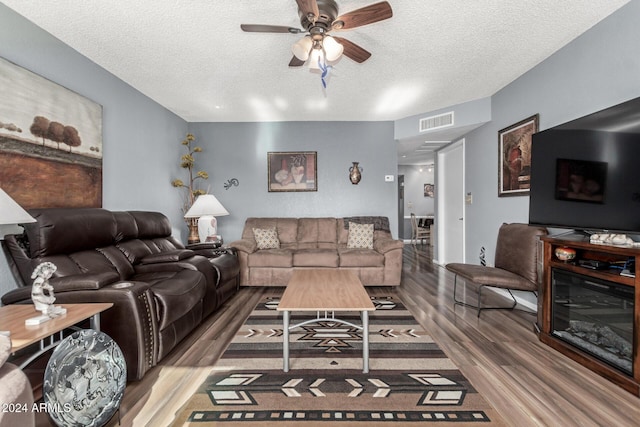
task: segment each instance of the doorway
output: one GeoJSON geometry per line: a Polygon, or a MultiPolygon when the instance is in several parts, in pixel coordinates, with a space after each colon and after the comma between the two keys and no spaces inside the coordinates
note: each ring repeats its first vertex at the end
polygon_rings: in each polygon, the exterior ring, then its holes
{"type": "Polygon", "coordinates": [[[465,231],[464,174],[465,166],[464,161],[465,143],[463,139],[444,148],[437,153],[438,161],[437,173],[438,177],[438,219],[437,234],[438,238],[436,262],[442,265],[453,262],[465,262],[465,231]]]}
{"type": "Polygon", "coordinates": [[[404,239],[404,232],[405,234],[404,227],[404,175],[398,175],[398,239],[404,239]]]}

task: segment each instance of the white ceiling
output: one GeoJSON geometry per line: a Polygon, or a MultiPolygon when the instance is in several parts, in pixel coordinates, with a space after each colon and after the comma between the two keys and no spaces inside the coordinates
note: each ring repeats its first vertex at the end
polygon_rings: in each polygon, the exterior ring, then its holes
{"type": "MultiPolygon", "coordinates": [[[[370,121],[395,120],[490,96],[623,5],[629,0],[389,0],[394,15],[391,19],[339,33],[344,37],[370,51],[373,57],[360,64],[342,57],[330,72],[327,89],[323,89],[319,74],[304,67],[290,68],[291,46],[302,35],[286,34],[246,33],[240,30],[240,24],[268,24],[300,27],[296,0],[48,0],[1,0],[4,4],[27,18],[152,99],[189,122],[302,121],[370,121]]],[[[338,0],[340,14],[372,4],[378,0],[338,0]]]]}

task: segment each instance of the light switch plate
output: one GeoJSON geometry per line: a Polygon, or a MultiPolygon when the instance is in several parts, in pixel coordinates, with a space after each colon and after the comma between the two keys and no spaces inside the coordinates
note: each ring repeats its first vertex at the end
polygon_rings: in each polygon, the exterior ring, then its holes
{"type": "Polygon", "coordinates": [[[473,202],[473,198],[472,193],[469,192],[466,194],[465,201],[467,205],[471,205],[473,202]]]}
{"type": "Polygon", "coordinates": [[[394,175],[385,175],[385,182],[393,182],[394,180],[394,175]]]}

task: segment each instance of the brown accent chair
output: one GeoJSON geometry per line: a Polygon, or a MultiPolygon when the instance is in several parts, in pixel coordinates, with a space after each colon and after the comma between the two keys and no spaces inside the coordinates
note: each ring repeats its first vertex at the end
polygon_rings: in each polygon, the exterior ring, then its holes
{"type": "Polygon", "coordinates": [[[494,309],[514,309],[518,303],[511,290],[527,291],[532,292],[537,296],[538,282],[537,242],[540,236],[548,234],[546,229],[517,223],[505,224],[500,227],[497,240],[495,256],[495,267],[460,263],[450,263],[446,265],[446,269],[455,273],[453,303],[476,308],[478,318],[481,310],[494,309]],[[482,291],[484,287],[490,287],[506,289],[513,300],[513,305],[506,307],[482,307],[482,291]],[[477,306],[456,299],[456,292],[458,275],[465,279],[466,284],[475,284],[478,288],[478,301],[477,306]]]}

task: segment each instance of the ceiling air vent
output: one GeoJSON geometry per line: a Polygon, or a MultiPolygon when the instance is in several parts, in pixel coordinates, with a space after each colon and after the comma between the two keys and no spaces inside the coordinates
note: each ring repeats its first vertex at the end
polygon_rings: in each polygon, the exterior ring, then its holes
{"type": "Polygon", "coordinates": [[[454,125],[454,113],[452,110],[451,112],[420,119],[419,124],[419,131],[421,132],[436,129],[454,125]]]}

